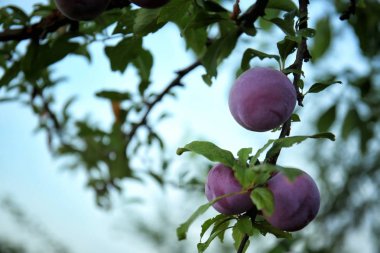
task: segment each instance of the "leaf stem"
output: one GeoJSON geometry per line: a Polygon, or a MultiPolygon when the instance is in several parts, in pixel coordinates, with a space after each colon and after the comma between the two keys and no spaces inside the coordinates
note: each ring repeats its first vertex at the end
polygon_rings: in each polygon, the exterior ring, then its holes
{"type": "MultiPolygon", "coordinates": [[[[242,238],[241,242],[237,251],[237,253],[243,253],[244,251],[245,246],[249,239],[249,235],[248,234],[244,234],[243,238],[242,238]]],[[[255,220],[257,215],[258,210],[255,207],[248,211],[247,211],[245,215],[249,216],[251,218],[251,222],[254,223],[255,220]]]]}

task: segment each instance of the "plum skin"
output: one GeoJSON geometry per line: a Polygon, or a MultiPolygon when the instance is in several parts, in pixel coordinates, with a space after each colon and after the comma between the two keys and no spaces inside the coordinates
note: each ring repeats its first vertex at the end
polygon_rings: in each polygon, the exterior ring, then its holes
{"type": "Polygon", "coordinates": [[[147,8],[150,9],[162,7],[164,5],[168,2],[170,1],[168,0],[130,0],[130,2],[135,4],[143,8],[147,8]]]}
{"type": "Polygon", "coordinates": [[[268,189],[272,192],[274,199],[274,212],[269,216],[264,213],[265,219],[273,226],[280,229],[291,232],[300,230],[310,223],[316,216],[319,210],[320,204],[320,194],[317,186],[313,179],[305,172],[301,171],[301,174],[296,177],[294,181],[290,181],[285,175],[280,172],[276,174],[268,180],[268,189]]]}
{"type": "Polygon", "coordinates": [[[103,12],[107,7],[110,1],[111,0],[55,0],[58,10],[65,16],[73,20],[81,21],[82,20],[91,20],[95,18],[103,12]]]}
{"type": "MultiPolygon", "coordinates": [[[[217,164],[209,171],[205,187],[205,194],[208,200],[211,201],[220,196],[227,194],[241,191],[242,187],[235,177],[232,169],[222,164],[217,164]]],[[[247,193],[235,195],[223,198],[214,203],[213,206],[217,211],[223,214],[229,215],[238,214],[245,212],[253,207],[253,203],[250,198],[250,192],[247,193]]]]}
{"type": "Polygon", "coordinates": [[[284,122],[289,119],[295,107],[297,97],[296,92],[290,80],[280,71],[269,68],[252,68],[241,74],[234,84],[230,92],[229,99],[229,107],[232,115],[237,122],[246,129],[253,131],[262,132],[267,131],[280,126],[284,122]]]}

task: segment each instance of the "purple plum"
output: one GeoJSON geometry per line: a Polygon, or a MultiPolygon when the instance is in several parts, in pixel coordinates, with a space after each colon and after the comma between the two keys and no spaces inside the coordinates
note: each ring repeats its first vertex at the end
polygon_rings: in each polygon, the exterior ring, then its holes
{"type": "Polygon", "coordinates": [[[161,7],[166,4],[170,0],[130,0],[130,2],[135,4],[143,8],[145,8],[152,9],[161,7]]]}
{"type": "MultiPolygon", "coordinates": [[[[217,164],[209,171],[205,188],[205,194],[208,200],[211,201],[220,196],[241,191],[242,187],[235,177],[232,169],[222,164],[217,164]]],[[[223,198],[214,203],[213,207],[219,212],[227,215],[238,214],[245,212],[253,207],[253,203],[250,198],[250,192],[247,193],[235,195],[223,198]]]]}
{"type": "Polygon", "coordinates": [[[232,115],[237,122],[246,129],[259,132],[267,131],[280,126],[284,122],[289,119],[295,107],[296,101],[296,92],[290,80],[280,71],[269,68],[253,68],[244,72],[235,82],[230,92],[229,101],[229,107],[232,115]]]}
{"type": "Polygon", "coordinates": [[[92,20],[103,12],[107,7],[110,1],[111,0],[55,0],[57,7],[62,14],[67,17],[73,20],[92,20]]]}
{"type": "Polygon", "coordinates": [[[268,180],[268,188],[273,193],[274,199],[274,212],[269,216],[264,213],[264,216],[271,225],[277,228],[290,232],[300,230],[310,223],[316,216],[318,212],[320,204],[320,194],[316,184],[312,178],[305,172],[301,171],[301,174],[296,177],[292,182],[285,175],[280,172],[276,174],[268,180]]]}

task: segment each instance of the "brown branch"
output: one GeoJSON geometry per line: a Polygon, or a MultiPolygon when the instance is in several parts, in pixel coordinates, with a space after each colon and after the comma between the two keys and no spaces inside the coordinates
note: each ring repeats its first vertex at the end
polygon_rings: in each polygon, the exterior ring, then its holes
{"type": "MultiPolygon", "coordinates": [[[[67,18],[57,10],[54,10],[51,14],[44,18],[43,18],[37,23],[22,28],[14,29],[10,29],[0,32],[0,42],[13,41],[20,41],[28,39],[40,39],[44,38],[47,34],[52,33],[56,31],[61,27],[68,25],[73,25],[77,24],[77,21],[74,21],[67,18]]],[[[131,4],[129,1],[117,0],[112,0],[109,5],[107,9],[123,8],[131,4]]]]}
{"type": "Polygon", "coordinates": [[[248,8],[248,10],[238,18],[237,23],[238,25],[247,26],[252,26],[253,24],[259,17],[264,15],[265,13],[265,9],[269,1],[270,0],[257,0],[255,4],[248,8]]]}
{"type": "Polygon", "coordinates": [[[158,103],[163,99],[165,95],[169,93],[174,87],[179,86],[184,86],[181,82],[182,78],[185,76],[197,67],[201,65],[201,62],[198,60],[192,64],[185,68],[181,70],[176,72],[177,74],[176,78],[172,80],[164,90],[163,90],[156,96],[154,100],[149,103],[146,104],[146,111],[138,123],[134,124],[131,130],[128,135],[128,142],[132,140],[138,129],[146,124],[146,121],[151,111],[157,103],[158,103]]]}
{"type": "MultiPolygon", "coordinates": [[[[293,64],[288,68],[294,69],[300,72],[302,71],[303,61],[307,62],[311,57],[308,50],[307,45],[307,38],[303,37],[297,49],[296,58],[293,64]]],[[[305,29],[308,27],[308,8],[309,0],[299,0],[299,15],[298,30],[305,29]]],[[[298,106],[303,106],[303,96],[300,92],[298,87],[298,83],[301,77],[301,74],[297,72],[298,73],[293,73],[294,77],[293,81],[293,85],[297,93],[298,106]]],[[[291,117],[283,125],[279,138],[283,138],[290,135],[291,125],[291,117]]],[[[266,158],[266,162],[272,164],[276,164],[281,151],[281,149],[271,157],[266,158]]]]}

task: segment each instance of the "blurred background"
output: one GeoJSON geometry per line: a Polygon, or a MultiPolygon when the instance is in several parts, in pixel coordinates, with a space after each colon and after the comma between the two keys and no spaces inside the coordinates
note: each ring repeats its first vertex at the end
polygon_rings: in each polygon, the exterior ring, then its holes
{"type": "MultiPolygon", "coordinates": [[[[284,36],[275,26],[257,30],[260,36],[242,38],[234,51],[221,65],[212,86],[205,85],[201,77],[205,73],[202,67],[196,69],[183,79],[184,87],[174,88],[175,96],[165,97],[152,111],[149,117],[150,126],[138,132],[133,148],[128,150],[128,166],[134,167],[134,175],[108,182],[108,164],[101,164],[94,170],[91,163],[98,158],[96,144],[106,146],[113,141],[117,117],[114,104],[95,93],[109,90],[137,94],[139,80],[135,69],[129,68],[123,73],[112,71],[103,47],[118,43],[118,38],[104,39],[97,37],[88,44],[91,61],[81,56],[71,54],[50,67],[52,79],[60,81],[48,90],[50,109],[59,112],[70,100],[69,117],[64,136],[56,136],[44,118],[31,104],[27,96],[17,91],[0,87],[0,252],[71,252],[196,252],[201,222],[217,213],[209,209],[191,228],[187,240],[178,242],[175,229],[200,205],[207,201],[203,193],[203,186],[210,164],[205,159],[190,155],[176,156],[176,149],[194,140],[207,140],[235,153],[243,147],[261,148],[269,138],[277,138],[278,132],[254,133],[241,128],[230,115],[227,102],[229,89],[236,77],[242,54],[247,46],[269,53],[277,53],[276,43],[284,36]],[[62,139],[71,144],[59,146],[62,139]],[[77,151],[86,146],[87,153],[77,151]],[[153,137],[150,141],[145,138],[151,133],[153,137]]],[[[380,184],[380,123],[380,23],[378,16],[380,5],[378,1],[322,1],[311,1],[309,11],[309,26],[317,29],[317,34],[308,43],[314,59],[304,65],[305,90],[314,83],[332,79],[340,80],[343,84],[335,84],[318,94],[306,94],[303,107],[297,107],[296,112],[302,121],[292,124],[291,135],[305,135],[323,131],[332,131],[336,136],[336,142],[310,140],[282,152],[277,164],[303,169],[315,178],[322,195],[322,204],[318,218],[302,231],[294,233],[292,240],[280,240],[268,235],[252,239],[248,252],[356,252],[371,253],[380,252],[380,202],[377,194],[380,184]],[[346,20],[339,19],[351,5],[355,4],[355,13],[346,20]]],[[[170,23],[159,31],[144,37],[144,48],[151,50],[154,60],[151,76],[150,93],[158,92],[175,78],[175,72],[194,62],[194,55],[188,50],[176,26],[170,23]]],[[[15,5],[30,15],[35,4],[48,4],[47,1],[1,0],[0,7],[15,5]]],[[[215,240],[207,252],[235,252],[231,237],[227,232],[224,243],[215,240]]],[[[272,60],[253,59],[250,66],[276,66],[272,60]]],[[[24,41],[18,45],[19,52],[25,52],[28,42],[24,41]]],[[[223,6],[231,10],[233,1],[222,1],[223,6]]],[[[242,11],[249,6],[250,2],[241,0],[242,11]]],[[[265,21],[259,20],[260,26],[265,27],[265,21]]],[[[1,68],[0,77],[6,72],[1,68]]],[[[132,120],[140,115],[135,113],[132,120]]]]}

